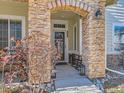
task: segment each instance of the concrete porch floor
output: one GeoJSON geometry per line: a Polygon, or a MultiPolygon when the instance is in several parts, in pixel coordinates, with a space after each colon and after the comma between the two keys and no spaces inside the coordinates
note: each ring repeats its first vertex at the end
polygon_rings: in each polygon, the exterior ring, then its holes
{"type": "Polygon", "coordinates": [[[92,83],[88,78],[84,76],[80,76],[79,73],[79,72],[69,65],[58,65],[56,66],[57,72],[57,76],[55,84],[56,84],[56,91],[53,93],[102,93],[96,86],[92,84],[92,83]]]}

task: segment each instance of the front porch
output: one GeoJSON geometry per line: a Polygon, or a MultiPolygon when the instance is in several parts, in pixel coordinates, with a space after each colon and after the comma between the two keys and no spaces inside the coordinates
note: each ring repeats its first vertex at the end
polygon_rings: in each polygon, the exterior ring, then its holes
{"type": "Polygon", "coordinates": [[[82,54],[82,47],[83,49],[82,42],[83,44],[82,35],[82,17],[79,15],[71,11],[60,11],[56,12],[51,12],[51,41],[50,39],[52,47],[54,47],[55,48],[57,52],[56,55],[56,59],[57,63],[61,63],[59,62],[65,63],[69,63],[69,58],[71,54],[75,54],[76,56],[76,54],[81,56],[82,54]]]}
{"type": "Polygon", "coordinates": [[[67,64],[63,65],[57,65],[56,68],[56,73],[57,71],[56,75],[56,79],[55,83],[56,87],[56,92],[54,93],[78,93],[76,92],[80,93],[84,92],[89,93],[102,93],[89,79],[85,76],[80,76],[80,73],[71,66],[69,65],[71,64],[67,64]]]}
{"type": "MultiPolygon", "coordinates": [[[[89,78],[104,77],[105,75],[105,43],[104,20],[104,16],[103,14],[100,18],[96,18],[95,16],[96,8],[92,8],[88,3],[84,4],[86,2],[79,2],[75,0],[73,1],[75,2],[68,2],[70,0],[67,0],[67,2],[63,1],[59,0],[58,2],[53,2],[55,1],[50,2],[45,1],[43,2],[37,1],[33,1],[29,2],[29,36],[31,36],[32,37],[29,43],[29,51],[31,55],[30,49],[31,51],[32,47],[40,47],[41,45],[45,45],[44,48],[48,47],[53,46],[57,47],[59,56],[60,57],[58,61],[69,62],[69,53],[72,53],[77,54],[82,56],[82,63],[85,65],[86,69],[86,74],[89,78]],[[66,26],[66,24],[65,20],[71,23],[70,26],[66,26]],[[75,28],[75,22],[76,24],[77,23],[78,28],[75,28]],[[55,20],[63,20],[61,21],[53,21],[55,20]],[[75,16],[71,18],[70,16],[75,16]],[[75,29],[76,29],[80,29],[76,31],[75,29]],[[62,46],[57,46],[60,44],[62,46]],[[73,38],[73,37],[77,37],[78,38],[73,38]],[[73,22],[74,20],[74,24],[72,24],[73,22]],[[42,7],[39,6],[44,6],[42,7]],[[69,17],[67,18],[68,15],[69,17]],[[44,42],[41,41],[46,41],[44,42]],[[62,41],[60,42],[57,41],[62,41]],[[95,74],[93,73],[96,72],[95,74]]],[[[33,65],[37,63],[32,61],[36,59],[31,57],[30,58],[30,65],[33,65]]],[[[105,2],[100,2],[101,5],[104,6],[105,2]]],[[[48,63],[48,65],[50,61],[48,55],[48,59],[46,63],[48,63]]],[[[105,6],[101,8],[104,10],[105,6]]],[[[37,75],[33,75],[37,77],[39,76],[37,75]]],[[[38,66],[39,68],[42,66],[38,66]]],[[[104,11],[102,11],[103,13],[104,14],[104,11]]],[[[36,56],[38,55],[33,55],[36,56]]]]}

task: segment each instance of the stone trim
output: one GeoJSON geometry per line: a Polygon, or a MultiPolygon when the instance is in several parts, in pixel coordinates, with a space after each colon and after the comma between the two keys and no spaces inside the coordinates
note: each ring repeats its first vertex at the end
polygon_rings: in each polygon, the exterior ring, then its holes
{"type": "Polygon", "coordinates": [[[48,8],[51,10],[57,7],[59,8],[60,7],[65,7],[66,9],[66,6],[74,7],[75,8],[79,8],[81,10],[89,12],[91,11],[93,7],[88,3],[84,2],[85,1],[81,1],[73,0],[74,1],[66,0],[54,0],[56,1],[52,1],[48,3],[48,8]]]}

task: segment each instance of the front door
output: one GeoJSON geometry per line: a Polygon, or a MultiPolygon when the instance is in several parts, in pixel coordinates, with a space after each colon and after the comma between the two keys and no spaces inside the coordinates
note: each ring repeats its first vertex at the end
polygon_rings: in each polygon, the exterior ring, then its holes
{"type": "Polygon", "coordinates": [[[65,32],[63,31],[64,32],[58,31],[60,32],[54,32],[54,43],[57,51],[56,60],[58,62],[65,62],[66,58],[65,57],[65,48],[66,50],[65,43],[66,45],[65,38],[65,32]]]}

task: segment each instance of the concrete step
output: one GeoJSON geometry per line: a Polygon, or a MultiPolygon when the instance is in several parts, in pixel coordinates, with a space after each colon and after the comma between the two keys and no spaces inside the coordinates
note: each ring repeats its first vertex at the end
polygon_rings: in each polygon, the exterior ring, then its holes
{"type": "Polygon", "coordinates": [[[57,74],[55,75],[57,75],[55,83],[56,87],[56,91],[54,92],[51,93],[102,93],[102,91],[97,88],[86,76],[81,76],[80,77],[79,72],[69,65],[57,65],[56,70],[57,70],[57,74]]]}
{"type": "Polygon", "coordinates": [[[97,86],[89,86],[91,87],[87,86],[80,86],[82,87],[77,86],[79,87],[74,87],[62,88],[58,89],[54,92],[52,93],[101,93],[103,92],[95,87],[97,86]]]}

